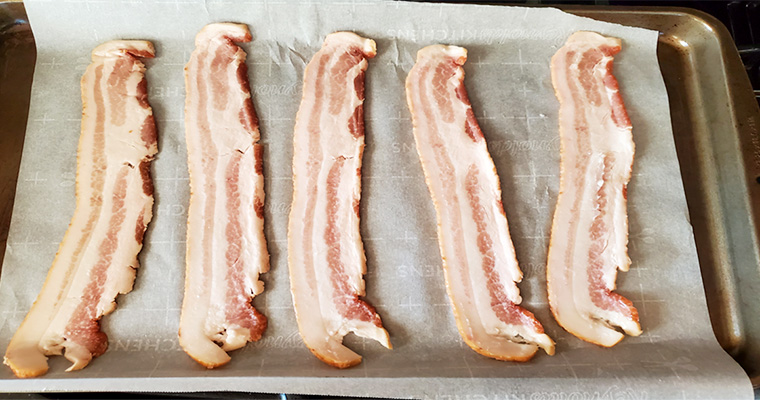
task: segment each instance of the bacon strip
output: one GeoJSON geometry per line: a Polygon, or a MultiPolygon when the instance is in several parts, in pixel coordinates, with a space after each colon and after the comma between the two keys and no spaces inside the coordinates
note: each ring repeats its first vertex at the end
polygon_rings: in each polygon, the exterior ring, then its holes
{"type": "Polygon", "coordinates": [[[250,42],[251,36],[246,24],[216,23],[205,26],[196,36],[196,47],[185,69],[186,96],[185,124],[191,194],[188,213],[185,288],[179,331],[180,344],[188,355],[207,368],[219,367],[231,360],[226,352],[243,347],[247,342],[260,339],[267,325],[267,318],[251,306],[251,299],[265,288],[258,275],[269,270],[269,259],[264,232],[263,208],[264,200],[262,147],[258,142],[260,138],[257,119],[251,98],[244,51],[233,42],[250,42]]]}
{"type": "Polygon", "coordinates": [[[137,57],[153,58],[153,45],[146,41],[109,41],[95,48],[92,53],[92,61],[81,80],[83,110],[77,159],[76,208],[70,224],[36,301],[13,337],[6,351],[4,361],[18,377],[36,377],[48,371],[47,356],[64,354],[73,364],[66,371],[83,369],[92,359],[104,353],[108,346],[106,334],[100,330],[99,319],[116,308],[116,295],[128,293],[132,289],[144,232],[152,217],[153,189],[150,173],[150,163],[157,150],[157,138],[152,110],[148,104],[145,68],[137,57]]]}
{"type": "Polygon", "coordinates": [[[560,189],[554,216],[547,268],[547,281],[550,306],[558,323],[569,332],[584,340],[607,347],[617,344],[624,336],[620,331],[635,336],[641,334],[637,311],[629,300],[614,292],[617,270],[627,271],[631,262],[627,254],[628,231],[626,207],[626,187],[630,179],[634,153],[631,125],[615,78],[612,73],[614,55],[621,51],[621,41],[591,32],[575,32],[553,57],[551,63],[552,80],[560,106],[560,128],[561,146],[560,189]]]}
{"type": "Polygon", "coordinates": [[[363,275],[366,271],[366,262],[359,227],[359,209],[361,162],[364,145],[363,105],[364,97],[364,77],[368,62],[376,53],[375,42],[348,32],[338,32],[327,36],[321,49],[308,64],[305,73],[302,99],[295,124],[293,169],[294,191],[288,231],[288,248],[291,289],[300,332],[305,344],[321,360],[336,367],[345,368],[361,363],[361,356],[344,346],[341,341],[348,332],[378,341],[386,347],[391,348],[388,334],[374,308],[358,297],[365,294],[363,275]]]}
{"type": "Polygon", "coordinates": [[[461,336],[472,349],[483,355],[500,360],[525,361],[533,357],[540,346],[550,355],[554,353],[554,344],[531,313],[519,306],[521,299],[516,283],[522,279],[501,200],[500,183],[482,133],[472,110],[464,84],[464,65],[467,53],[465,48],[453,46],[433,45],[421,49],[406,81],[407,100],[412,114],[415,140],[429,190],[436,209],[439,243],[448,292],[461,336]]]}

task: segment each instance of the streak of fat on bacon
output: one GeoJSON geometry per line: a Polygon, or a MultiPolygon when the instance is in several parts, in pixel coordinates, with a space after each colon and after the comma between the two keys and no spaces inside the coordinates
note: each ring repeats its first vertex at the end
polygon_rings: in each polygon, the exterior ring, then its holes
{"type": "Polygon", "coordinates": [[[516,283],[522,279],[501,200],[500,183],[483,135],[475,118],[464,84],[464,65],[467,54],[466,49],[454,46],[433,45],[421,49],[406,81],[407,100],[412,114],[414,136],[427,184],[435,206],[438,223],[438,237],[447,289],[459,332],[466,343],[479,354],[500,360],[527,361],[542,347],[550,356],[554,351],[554,343],[531,313],[519,306],[521,299],[516,283]]]}
{"type": "Polygon", "coordinates": [[[635,336],[641,334],[637,311],[629,300],[614,292],[617,270],[627,271],[631,262],[627,254],[628,228],[626,206],[626,188],[630,179],[634,153],[631,124],[624,106],[617,81],[612,72],[613,56],[621,50],[621,40],[581,31],[573,34],[551,60],[551,73],[556,95],[560,103],[560,130],[561,146],[560,189],[553,221],[547,268],[547,281],[550,307],[558,323],[569,332],[582,339],[606,347],[613,346],[624,337],[623,332],[635,336]]]}
{"type": "Polygon", "coordinates": [[[343,337],[350,332],[362,337],[376,340],[387,348],[391,348],[388,334],[374,308],[359,297],[365,294],[363,275],[366,271],[366,263],[359,225],[360,178],[364,136],[363,108],[364,94],[364,77],[368,62],[376,53],[375,42],[348,32],[337,32],[327,36],[321,49],[307,65],[304,76],[303,95],[295,123],[293,168],[294,190],[288,232],[288,251],[291,288],[300,333],[307,347],[321,360],[335,367],[346,368],[362,362],[360,356],[342,344],[343,337]]]}
{"type": "Polygon", "coordinates": [[[63,354],[72,364],[66,371],[83,369],[93,358],[104,353],[108,346],[106,334],[100,330],[99,318],[115,310],[115,296],[131,291],[145,230],[152,217],[153,189],[150,173],[150,163],[157,150],[156,130],[152,110],[148,103],[145,68],[137,57],[154,57],[154,49],[150,41],[108,41],[92,50],[92,60],[81,80],[83,110],[77,158],[76,209],[37,299],[8,346],[4,361],[18,377],[36,377],[48,371],[47,356],[63,354]]]}
{"type": "Polygon", "coordinates": [[[243,347],[247,342],[259,340],[267,326],[267,319],[251,305],[252,298],[263,291],[264,287],[258,276],[269,269],[269,258],[264,235],[264,184],[262,151],[258,123],[251,98],[245,52],[234,42],[248,42],[252,39],[246,24],[214,23],[204,27],[196,36],[196,47],[185,69],[186,94],[185,124],[191,194],[188,212],[185,287],[179,330],[179,343],[191,358],[208,368],[218,367],[230,361],[229,351],[243,347]]]}

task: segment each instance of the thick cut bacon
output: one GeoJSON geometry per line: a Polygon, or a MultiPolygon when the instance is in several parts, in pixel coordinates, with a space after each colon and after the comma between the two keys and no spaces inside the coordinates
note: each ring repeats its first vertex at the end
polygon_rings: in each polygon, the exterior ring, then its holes
{"type": "Polygon", "coordinates": [[[614,292],[617,270],[627,271],[631,262],[627,254],[628,231],[626,207],[626,186],[630,179],[634,153],[631,125],[615,78],[612,73],[613,56],[621,50],[620,39],[605,37],[593,32],[575,32],[553,57],[551,63],[552,80],[560,106],[561,163],[560,168],[560,189],[554,216],[547,266],[547,281],[550,306],[558,323],[568,331],[581,339],[607,347],[612,346],[623,338],[621,331],[636,336],[641,333],[637,311],[629,300],[614,292]]]}
{"type": "Polygon", "coordinates": [[[358,297],[365,294],[363,275],[366,271],[366,262],[359,227],[360,178],[364,136],[363,114],[364,76],[368,59],[376,55],[375,42],[345,31],[327,35],[321,49],[306,67],[303,88],[303,96],[295,124],[293,169],[294,179],[294,192],[288,232],[289,243],[288,248],[291,287],[300,333],[306,345],[322,361],[340,368],[353,366],[361,362],[361,356],[344,346],[341,341],[348,332],[377,341],[390,349],[389,337],[373,307],[358,297]]]}
{"type": "Polygon", "coordinates": [[[554,344],[531,313],[519,306],[521,299],[516,283],[522,280],[501,200],[500,183],[482,133],[474,116],[464,84],[464,71],[462,67],[466,60],[466,49],[454,46],[433,45],[421,49],[406,81],[407,100],[412,114],[414,137],[429,190],[435,206],[438,223],[438,236],[447,289],[460,334],[471,348],[482,355],[501,360],[525,361],[533,357],[540,346],[549,354],[554,353],[554,344]]]}
{"type": "Polygon", "coordinates": [[[226,363],[231,359],[226,352],[243,347],[247,342],[260,339],[267,325],[267,319],[251,305],[251,298],[265,289],[258,276],[269,269],[269,260],[263,228],[263,207],[264,203],[262,146],[258,143],[260,137],[257,120],[251,98],[244,51],[233,42],[249,42],[252,38],[246,25],[216,22],[206,26],[196,35],[196,47],[185,69],[186,91],[185,124],[191,194],[188,213],[185,288],[179,331],[180,344],[190,357],[210,369],[226,363]]]}
{"type": "Polygon", "coordinates": [[[148,104],[144,65],[137,58],[154,56],[152,43],[144,41],[111,41],[96,47],[92,53],[92,61],[81,80],[83,110],[77,160],[76,209],[40,294],[8,346],[4,361],[18,377],[35,377],[48,371],[47,355],[63,355],[73,363],[66,371],[83,369],[93,358],[104,353],[107,347],[107,335],[100,330],[99,319],[114,310],[116,295],[131,292],[145,229],[152,217],[153,189],[150,173],[150,163],[157,150],[156,132],[152,110],[148,104]]]}

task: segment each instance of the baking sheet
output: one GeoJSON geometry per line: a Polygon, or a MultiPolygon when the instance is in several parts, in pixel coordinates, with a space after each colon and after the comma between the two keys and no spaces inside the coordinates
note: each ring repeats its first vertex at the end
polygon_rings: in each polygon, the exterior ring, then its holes
{"type": "Polygon", "coordinates": [[[26,4],[39,49],[28,128],[10,237],[0,283],[0,346],[5,346],[37,294],[73,210],[73,183],[80,110],[78,81],[89,60],[89,49],[113,37],[153,39],[159,57],[148,62],[149,95],[159,124],[160,152],[153,166],[157,200],[134,292],[119,298],[119,309],[102,323],[110,339],[110,350],[82,372],[62,373],[67,362],[59,356],[51,361],[51,372],[39,380],[14,380],[8,369],[0,370],[0,388],[8,390],[223,390],[426,397],[469,396],[543,398],[735,398],[753,395],[746,375],[717,345],[711,331],[671,133],[666,93],[657,66],[655,32],[586,20],[551,9],[395,3],[336,2],[313,4],[179,0],[170,2],[88,0],[65,2],[30,1],[26,4]],[[175,340],[181,297],[186,208],[188,191],[182,124],[183,84],[182,68],[193,48],[192,37],[204,24],[216,21],[244,22],[250,25],[255,41],[246,46],[255,106],[261,119],[267,183],[267,230],[273,270],[262,277],[268,289],[253,302],[270,319],[264,339],[234,353],[229,367],[206,372],[183,353],[175,340]],[[347,336],[347,343],[366,357],[359,367],[342,371],[329,368],[310,355],[299,339],[288,290],[285,231],[289,201],[293,117],[298,107],[302,70],[327,33],[346,28],[377,40],[378,52],[367,73],[366,134],[361,225],[368,261],[367,298],[377,306],[396,349],[389,351],[374,343],[347,336]],[[645,333],[606,350],[584,343],[558,328],[547,309],[543,276],[551,214],[556,199],[558,166],[557,107],[548,73],[548,60],[573,30],[588,29],[623,38],[625,47],[614,64],[634,127],[637,155],[629,191],[632,271],[618,276],[619,291],[638,306],[645,333]],[[435,236],[435,218],[414,147],[402,84],[420,46],[438,42],[462,45],[469,49],[466,85],[501,178],[506,211],[525,278],[521,286],[525,307],[534,312],[559,345],[554,358],[541,354],[527,364],[497,362],[477,355],[460,341],[446,298],[435,236]]]}

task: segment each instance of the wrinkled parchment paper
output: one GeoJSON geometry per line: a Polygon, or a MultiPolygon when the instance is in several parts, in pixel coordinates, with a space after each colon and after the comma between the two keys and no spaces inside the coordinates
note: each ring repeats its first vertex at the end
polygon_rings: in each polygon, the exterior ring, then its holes
{"type": "Polygon", "coordinates": [[[668,101],[656,58],[657,32],[592,21],[551,9],[349,1],[301,4],[275,1],[175,0],[91,0],[25,2],[38,46],[32,101],[12,223],[0,284],[0,349],[4,349],[39,291],[74,208],[75,157],[81,109],[79,81],[95,45],[110,39],[149,39],[156,45],[157,57],[148,61],[149,99],[158,121],[160,153],[153,164],[156,193],[155,216],[149,228],[134,291],[118,298],[119,308],[102,322],[110,341],[108,352],[79,373],[63,373],[67,360],[51,358],[51,371],[40,379],[17,380],[6,367],[0,368],[0,390],[120,390],[165,391],[214,390],[441,398],[570,399],[736,398],[752,396],[749,381],[738,365],[718,347],[711,330],[670,125],[668,101]],[[272,269],[262,277],[267,291],[255,298],[255,306],[270,318],[264,339],[233,353],[231,364],[209,372],[191,360],[178,346],[177,332],[183,280],[188,185],[183,134],[183,67],[192,51],[194,35],[207,23],[232,20],[250,25],[254,40],[246,45],[252,89],[265,146],[266,226],[272,269]],[[303,69],[327,33],[349,29],[377,41],[378,54],[368,69],[361,228],[368,260],[367,299],[378,308],[394,345],[393,351],[349,335],[347,344],[366,357],[358,367],[336,371],[314,358],[300,341],[291,304],[286,259],[286,223],[291,197],[292,128],[300,98],[303,69]],[[633,125],[637,153],[629,193],[631,271],[618,275],[619,292],[632,300],[639,310],[644,334],[606,350],[583,342],[560,329],[547,309],[544,273],[551,218],[557,195],[559,150],[556,100],[550,83],[549,58],[572,32],[583,29],[623,38],[623,48],[614,65],[633,125]],[[554,357],[541,353],[525,364],[495,361],[476,354],[460,341],[446,295],[435,231],[435,217],[414,146],[403,83],[419,48],[432,43],[458,44],[469,49],[465,83],[501,178],[505,208],[524,277],[521,287],[525,307],[535,313],[558,346],[554,357]]]}

